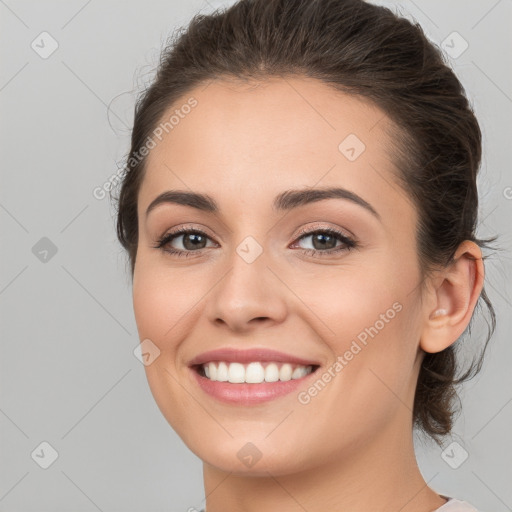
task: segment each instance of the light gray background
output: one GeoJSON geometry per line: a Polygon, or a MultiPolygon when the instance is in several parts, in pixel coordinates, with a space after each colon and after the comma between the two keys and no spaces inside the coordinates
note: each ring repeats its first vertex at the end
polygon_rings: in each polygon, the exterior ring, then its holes
{"type": "MultiPolygon", "coordinates": [[[[0,73],[1,149],[0,219],[2,224],[0,289],[2,354],[0,361],[0,512],[65,511],[180,511],[203,506],[202,465],[169,426],[153,401],[141,362],[132,353],[139,341],[132,309],[130,285],[123,254],[114,234],[114,211],[108,199],[96,200],[92,190],[108,181],[127,152],[135,92],[150,80],[163,42],[175,27],[185,24],[196,11],[209,12],[221,2],[154,0],[144,2],[98,1],[0,1],[1,65],[0,73]],[[30,455],[46,440],[58,453],[58,459],[47,469],[42,469],[30,455]],[[44,60],[30,45],[45,30],[58,42],[58,49],[44,60]],[[32,249],[45,236],[58,248],[56,254],[41,262],[32,249]]],[[[418,461],[427,483],[438,492],[467,500],[484,512],[512,511],[511,438],[512,411],[511,356],[510,242],[512,203],[512,178],[510,159],[512,103],[511,50],[512,2],[508,0],[453,1],[431,0],[384,3],[419,21],[433,42],[440,44],[455,30],[470,44],[464,54],[450,60],[473,104],[484,134],[484,160],[479,181],[481,198],[480,237],[498,232],[505,251],[486,262],[487,288],[498,314],[498,327],[481,374],[462,390],[464,414],[458,419],[453,440],[466,449],[470,457],[455,470],[446,463],[438,447],[417,442],[418,461]]]]}

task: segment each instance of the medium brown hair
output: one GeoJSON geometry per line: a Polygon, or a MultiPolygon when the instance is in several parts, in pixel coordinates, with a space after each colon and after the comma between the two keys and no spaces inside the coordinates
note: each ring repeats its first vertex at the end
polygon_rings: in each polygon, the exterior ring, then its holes
{"type": "MultiPolygon", "coordinates": [[[[318,79],[337,90],[369,100],[386,113],[397,129],[391,133],[393,160],[397,169],[396,180],[411,198],[419,214],[416,239],[422,282],[436,270],[452,263],[455,251],[465,239],[487,248],[498,238],[476,239],[478,199],[476,178],[481,159],[481,132],[462,85],[445,61],[442,52],[428,40],[420,26],[398,16],[387,8],[370,4],[362,0],[241,0],[225,10],[218,10],[210,15],[196,14],[186,29],[172,35],[162,53],[155,79],[137,100],[130,151],[117,202],[117,237],[128,254],[133,279],[138,242],[137,198],[145,172],[145,158],[135,158],[171,106],[195,87],[214,79],[263,80],[271,77],[302,76],[318,79]]],[[[463,374],[456,378],[459,367],[456,349],[471,329],[474,313],[467,328],[457,342],[438,353],[425,353],[418,378],[413,411],[413,424],[441,445],[441,438],[451,432],[458,396],[454,387],[480,371],[485,351],[496,326],[495,311],[483,288],[475,312],[484,302],[490,313],[491,324],[480,354],[463,374]]]]}

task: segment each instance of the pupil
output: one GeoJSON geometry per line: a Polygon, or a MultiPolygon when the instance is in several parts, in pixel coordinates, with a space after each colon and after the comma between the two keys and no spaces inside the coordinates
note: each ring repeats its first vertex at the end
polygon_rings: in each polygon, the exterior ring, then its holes
{"type": "MultiPolygon", "coordinates": [[[[188,250],[196,248],[198,248],[197,242],[201,243],[203,237],[199,234],[189,234],[184,236],[183,244],[186,249],[188,250]],[[195,240],[191,245],[187,247],[188,243],[186,242],[193,238],[195,240]]],[[[198,247],[201,248],[203,247],[198,247]]]]}
{"type": "MultiPolygon", "coordinates": [[[[313,244],[315,248],[315,249],[320,248],[326,248],[325,239],[330,239],[330,242],[334,241],[335,243],[335,239],[332,235],[324,234],[317,234],[317,235],[313,237],[313,244]],[[316,247],[315,241],[321,242],[320,247],[316,247]]],[[[332,247],[326,247],[329,248],[333,248],[335,247],[331,244],[332,247]]],[[[328,242],[327,245],[329,245],[328,242]]]]}

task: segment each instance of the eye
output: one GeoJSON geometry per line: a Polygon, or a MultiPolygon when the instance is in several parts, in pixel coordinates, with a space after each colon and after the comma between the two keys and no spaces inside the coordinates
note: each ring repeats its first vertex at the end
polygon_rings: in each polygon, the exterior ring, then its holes
{"type": "Polygon", "coordinates": [[[321,228],[323,229],[309,230],[311,231],[304,230],[299,233],[300,237],[296,240],[305,240],[309,238],[311,239],[310,248],[306,248],[301,251],[305,254],[322,257],[343,251],[348,251],[359,246],[352,238],[333,228],[321,228]],[[336,247],[336,242],[340,242],[342,243],[336,247]]]}
{"type": "Polygon", "coordinates": [[[165,252],[179,256],[185,256],[185,257],[194,252],[199,252],[206,247],[207,240],[211,239],[207,234],[202,231],[195,229],[180,228],[170,233],[168,233],[159,239],[154,247],[162,250],[165,252]],[[164,248],[172,242],[181,238],[182,239],[181,244],[183,248],[164,248]]]}
{"type": "MultiPolygon", "coordinates": [[[[299,241],[311,238],[310,248],[303,248],[301,252],[305,254],[317,257],[321,257],[330,255],[344,251],[348,251],[358,247],[358,243],[354,240],[341,232],[333,228],[323,228],[309,231],[305,230],[299,231],[299,237],[294,245],[299,241]],[[340,245],[336,245],[339,241],[340,245]]],[[[207,248],[208,240],[211,240],[209,236],[201,230],[186,228],[179,228],[172,232],[168,233],[161,237],[153,247],[160,249],[165,252],[180,257],[187,257],[194,253],[201,253],[203,249],[207,248]],[[182,248],[168,247],[171,243],[181,238],[181,244],[182,248]]]]}

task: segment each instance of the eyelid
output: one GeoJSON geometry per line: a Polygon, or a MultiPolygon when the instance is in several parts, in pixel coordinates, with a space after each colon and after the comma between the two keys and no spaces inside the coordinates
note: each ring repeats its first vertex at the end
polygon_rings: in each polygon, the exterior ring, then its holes
{"type": "Polygon", "coordinates": [[[212,231],[204,225],[196,223],[187,223],[183,224],[178,224],[168,229],[162,234],[160,238],[170,235],[181,235],[183,231],[199,231],[205,233],[213,242],[218,238],[222,240],[222,236],[213,235],[212,231]]]}
{"type": "MultiPolygon", "coordinates": [[[[302,227],[293,235],[292,240],[294,242],[303,235],[310,235],[319,230],[328,230],[330,229],[339,232],[347,237],[357,241],[357,237],[348,229],[330,225],[325,223],[325,221],[313,221],[302,227]]],[[[214,236],[209,228],[201,224],[193,223],[186,223],[184,224],[178,224],[168,229],[158,238],[162,238],[169,235],[179,235],[184,231],[203,231],[208,237],[214,241],[216,241],[217,235],[214,236]]],[[[220,235],[218,237],[222,242],[222,236],[220,235]]]]}
{"type": "Polygon", "coordinates": [[[309,223],[301,227],[295,235],[294,233],[293,239],[296,240],[304,235],[310,235],[316,231],[327,230],[333,230],[339,232],[348,238],[350,238],[355,241],[358,241],[357,237],[348,229],[337,226],[330,225],[325,223],[325,221],[314,221],[316,222],[309,223]]]}

